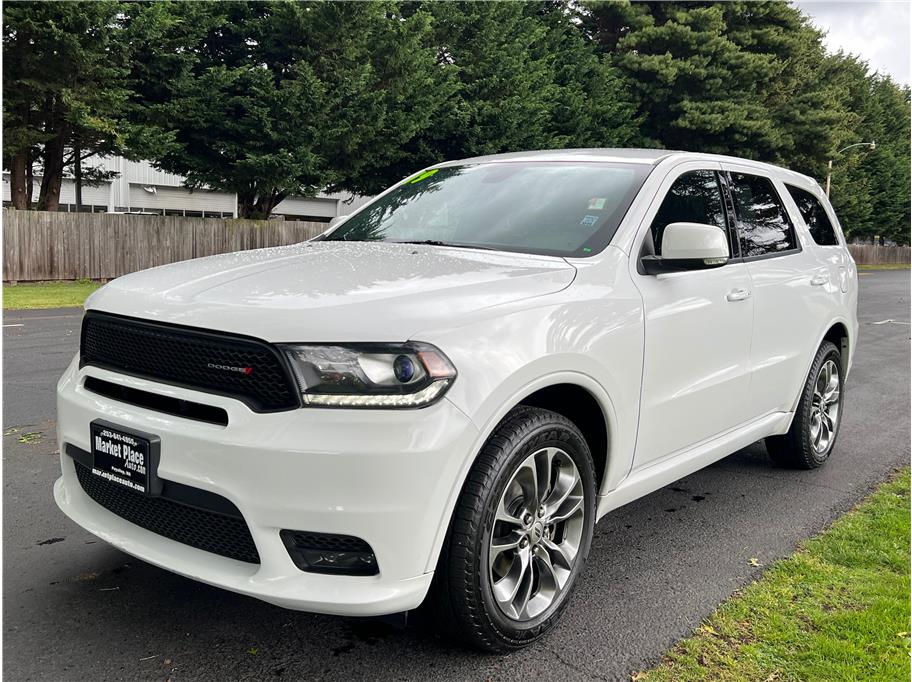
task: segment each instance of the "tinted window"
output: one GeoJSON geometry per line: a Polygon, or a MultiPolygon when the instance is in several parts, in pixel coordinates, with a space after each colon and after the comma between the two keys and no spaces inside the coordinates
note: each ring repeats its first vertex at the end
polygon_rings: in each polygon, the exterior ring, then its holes
{"type": "Polygon", "coordinates": [[[733,195],[743,257],[761,256],[791,250],[797,248],[795,236],[780,199],[771,181],[766,177],[737,173],[731,173],[733,195]]]}
{"type": "Polygon", "coordinates": [[[785,185],[796,204],[802,217],[807,225],[814,241],[819,245],[837,245],[838,241],[835,231],[823,206],[817,198],[810,192],[792,186],[785,185]]]}
{"type": "Polygon", "coordinates": [[[551,162],[499,162],[433,169],[420,173],[351,217],[327,236],[326,240],[404,242],[429,240],[446,244],[565,256],[585,256],[602,250],[610,241],[651,167],[644,164],[551,162]]]}
{"type": "Polygon", "coordinates": [[[656,255],[661,255],[661,239],[667,225],[676,222],[690,222],[714,225],[725,231],[725,217],[721,192],[716,173],[709,170],[687,172],[678,178],[668,192],[651,226],[656,255]]]}

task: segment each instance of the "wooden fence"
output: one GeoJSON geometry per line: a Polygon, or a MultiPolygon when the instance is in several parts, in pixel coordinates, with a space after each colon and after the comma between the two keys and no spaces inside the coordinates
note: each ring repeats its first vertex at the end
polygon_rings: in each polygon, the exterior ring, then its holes
{"type": "Polygon", "coordinates": [[[863,244],[852,244],[848,247],[856,264],[909,264],[912,253],[909,246],[886,246],[863,244]]]}
{"type": "MultiPolygon", "coordinates": [[[[3,209],[3,279],[7,282],[88,279],[110,279],[132,272],[155,266],[202,256],[265,247],[292,244],[314,237],[326,229],[327,223],[288,221],[262,221],[141,215],[89,214],[25,211],[3,209]]],[[[849,245],[852,256],[858,264],[887,264],[910,263],[910,246],[849,245]]]]}
{"type": "Polygon", "coordinates": [[[82,279],[110,279],[132,272],[155,266],[202,256],[265,247],[293,244],[317,236],[329,226],[324,222],[266,221],[162,216],[23,211],[3,209],[3,279],[7,282],[82,279]]]}

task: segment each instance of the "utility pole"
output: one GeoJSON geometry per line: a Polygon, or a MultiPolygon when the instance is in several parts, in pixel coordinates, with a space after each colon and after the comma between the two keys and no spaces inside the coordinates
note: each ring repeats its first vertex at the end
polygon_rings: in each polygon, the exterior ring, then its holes
{"type": "MultiPolygon", "coordinates": [[[[867,146],[872,150],[876,149],[876,144],[873,140],[870,142],[864,142],[852,144],[845,147],[836,152],[833,156],[838,156],[850,148],[861,146],[867,146]]],[[[828,169],[826,181],[826,195],[829,199],[831,186],[831,179],[833,164],[833,160],[831,157],[828,162],[828,169]]]]}

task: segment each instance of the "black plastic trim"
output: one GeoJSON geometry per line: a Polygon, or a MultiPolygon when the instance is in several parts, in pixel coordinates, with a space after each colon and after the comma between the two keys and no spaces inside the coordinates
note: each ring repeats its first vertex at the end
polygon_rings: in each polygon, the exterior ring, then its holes
{"type": "Polygon", "coordinates": [[[743,262],[750,262],[766,260],[773,258],[788,256],[802,253],[803,249],[799,248],[791,249],[784,251],[745,257],[739,260],[743,262]]]}
{"type": "Polygon", "coordinates": [[[723,205],[725,216],[727,236],[729,240],[730,256],[729,262],[740,262],[741,258],[741,249],[740,236],[736,221],[736,213],[730,185],[730,180],[727,172],[715,171],[723,199],[723,205]]]}
{"type": "MultiPolygon", "coordinates": [[[[243,519],[241,512],[231,501],[215,493],[165,479],[159,478],[158,481],[162,484],[161,491],[157,496],[185,506],[226,516],[243,519]]],[[[65,446],[65,453],[69,456],[79,465],[91,469],[94,463],[92,453],[84,450],[68,442],[65,446]]],[[[120,427],[115,426],[118,430],[124,430],[120,427]]]]}
{"type": "Polygon", "coordinates": [[[222,408],[154,393],[103,380],[92,376],[87,376],[84,380],[83,385],[86,390],[124,403],[196,421],[226,426],[229,420],[227,411],[222,408]]]}
{"type": "Polygon", "coordinates": [[[318,532],[281,529],[280,537],[296,567],[305,572],[336,575],[365,576],[377,575],[379,570],[373,549],[367,542],[360,538],[348,535],[323,533],[318,532]],[[307,563],[300,554],[301,550],[336,552],[347,552],[363,554],[370,557],[371,562],[357,568],[330,568],[316,567],[307,563]]]}
{"type": "Polygon", "coordinates": [[[678,259],[668,260],[658,256],[649,255],[643,256],[640,260],[646,275],[654,275],[670,273],[712,269],[723,267],[731,261],[727,259],[721,262],[709,264],[705,263],[704,259],[678,259]]]}

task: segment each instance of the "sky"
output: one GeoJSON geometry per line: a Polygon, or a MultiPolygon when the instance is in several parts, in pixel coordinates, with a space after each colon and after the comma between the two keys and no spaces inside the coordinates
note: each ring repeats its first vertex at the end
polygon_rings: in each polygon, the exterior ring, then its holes
{"type": "Polygon", "coordinates": [[[856,55],[869,63],[871,69],[892,76],[894,80],[907,85],[912,81],[910,73],[910,0],[885,0],[865,2],[854,0],[798,0],[795,4],[812,18],[813,23],[826,32],[825,45],[832,52],[839,50],[856,55]]]}

